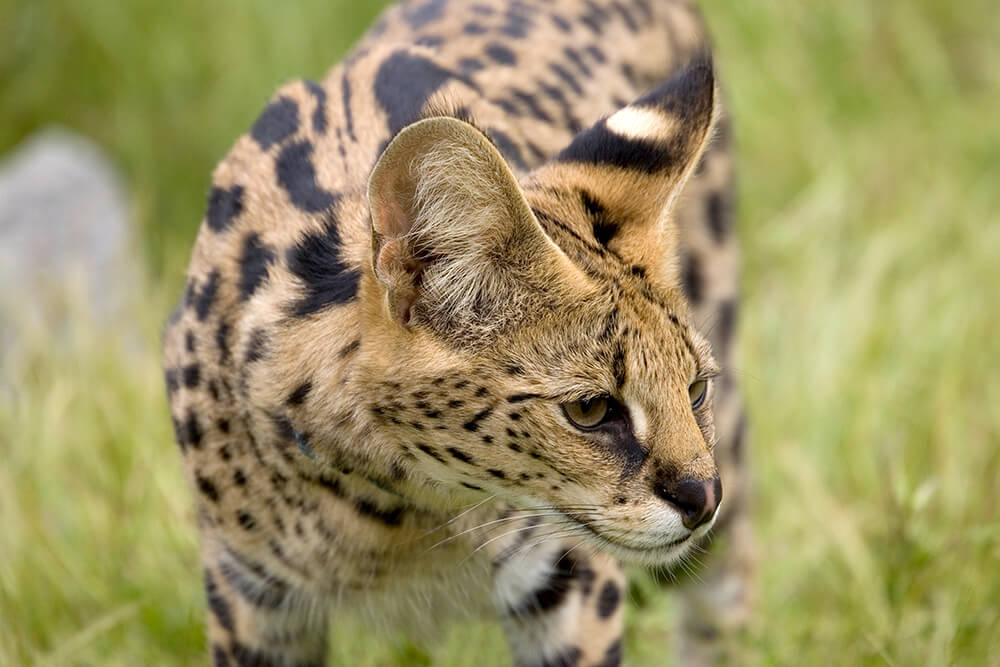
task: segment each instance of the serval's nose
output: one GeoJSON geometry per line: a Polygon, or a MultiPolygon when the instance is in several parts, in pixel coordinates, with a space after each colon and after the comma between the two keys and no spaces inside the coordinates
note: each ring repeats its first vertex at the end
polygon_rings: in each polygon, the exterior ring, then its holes
{"type": "Polygon", "coordinates": [[[691,478],[683,478],[675,481],[657,482],[654,486],[654,491],[657,496],[674,506],[680,513],[684,526],[692,530],[704,524],[713,517],[721,501],[722,495],[721,480],[717,477],[706,480],[702,480],[691,478]]]}

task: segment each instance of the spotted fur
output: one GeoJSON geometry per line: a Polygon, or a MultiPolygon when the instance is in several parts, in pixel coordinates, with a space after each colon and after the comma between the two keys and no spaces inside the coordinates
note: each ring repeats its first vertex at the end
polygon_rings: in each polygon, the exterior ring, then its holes
{"type": "Polygon", "coordinates": [[[361,615],[377,626],[426,633],[453,616],[479,610],[501,619],[518,665],[618,665],[622,659],[624,576],[619,562],[664,565],[684,556],[715,525],[731,533],[698,587],[685,589],[685,660],[710,661],[720,631],[743,620],[749,571],[743,415],[730,367],[737,312],[738,257],[732,226],[731,140],[701,22],[687,2],[632,0],[413,0],[388,9],[345,61],[319,82],[296,81],[283,86],[215,171],[181,302],[167,325],[164,347],[167,390],[175,432],[197,500],[212,652],[216,665],[322,664],[330,618],[361,615]],[[598,429],[576,429],[561,406],[604,395],[616,406],[598,429]],[[708,401],[693,406],[689,388],[697,378],[709,379],[708,401]]]}

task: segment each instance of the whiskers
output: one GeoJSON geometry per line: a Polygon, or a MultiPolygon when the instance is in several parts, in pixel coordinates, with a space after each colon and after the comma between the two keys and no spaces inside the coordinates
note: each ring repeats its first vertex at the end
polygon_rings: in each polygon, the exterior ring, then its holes
{"type": "MultiPolygon", "coordinates": [[[[510,509],[506,515],[491,519],[449,535],[437,541],[426,549],[426,553],[459,539],[483,530],[494,529],[515,523],[528,522],[497,534],[491,534],[474,548],[467,558],[471,557],[489,545],[508,536],[536,529],[547,535],[554,529],[564,532],[574,530],[584,535],[586,533],[567,513],[596,519],[600,506],[591,504],[553,506],[551,505],[529,506],[510,509]]],[[[425,537],[452,524],[457,520],[485,503],[484,501],[460,513],[444,524],[426,533],[425,537]]]]}

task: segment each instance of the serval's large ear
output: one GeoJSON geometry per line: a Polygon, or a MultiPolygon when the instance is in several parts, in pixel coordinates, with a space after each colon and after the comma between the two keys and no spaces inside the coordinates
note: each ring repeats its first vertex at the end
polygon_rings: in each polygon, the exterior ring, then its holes
{"type": "Polygon", "coordinates": [[[528,186],[531,191],[564,193],[559,205],[569,218],[589,221],[579,231],[643,270],[662,274],[666,269],[673,280],[673,259],[676,254],[677,234],[670,222],[671,209],[685,182],[694,170],[709,139],[717,113],[717,97],[711,56],[706,53],[697,56],[664,84],[576,136],[567,148],[532,174],[528,186]],[[567,193],[572,195],[573,203],[567,203],[567,193]]]}
{"type": "Polygon", "coordinates": [[[404,326],[425,325],[453,339],[481,341],[536,312],[564,286],[580,280],[580,272],[542,231],[511,171],[497,149],[473,125],[451,117],[436,117],[417,122],[403,129],[386,148],[369,178],[368,196],[372,223],[372,265],[377,279],[384,284],[390,313],[404,326]]]}

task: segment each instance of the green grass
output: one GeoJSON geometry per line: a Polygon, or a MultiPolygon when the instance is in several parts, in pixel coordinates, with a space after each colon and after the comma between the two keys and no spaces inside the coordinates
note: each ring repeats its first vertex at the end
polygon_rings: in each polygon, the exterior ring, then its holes
{"type": "MultiPolygon", "coordinates": [[[[990,1],[898,0],[825,3],[722,0],[705,4],[734,112],[741,155],[741,220],[745,273],[740,373],[750,406],[759,554],[757,612],[735,649],[744,664],[1000,665],[1000,661],[1000,259],[1000,14],[990,1]]],[[[347,2],[154,2],[7,2],[0,12],[0,151],[48,122],[64,123],[98,139],[113,152],[135,193],[150,275],[145,300],[134,310],[144,344],[124,353],[80,318],[72,334],[57,341],[34,331],[17,392],[0,394],[0,664],[204,664],[201,594],[191,502],[170,433],[156,351],[159,325],[179,287],[186,252],[201,214],[210,169],[282,80],[301,75],[318,76],[348,45],[376,8],[347,2]]],[[[672,636],[669,596],[630,608],[629,654],[633,665],[662,665],[672,636]]],[[[451,633],[432,655],[435,665],[504,664],[507,652],[495,627],[477,625],[451,633]]],[[[384,665],[428,662],[419,650],[351,630],[338,630],[333,643],[338,664],[384,665]]]]}

